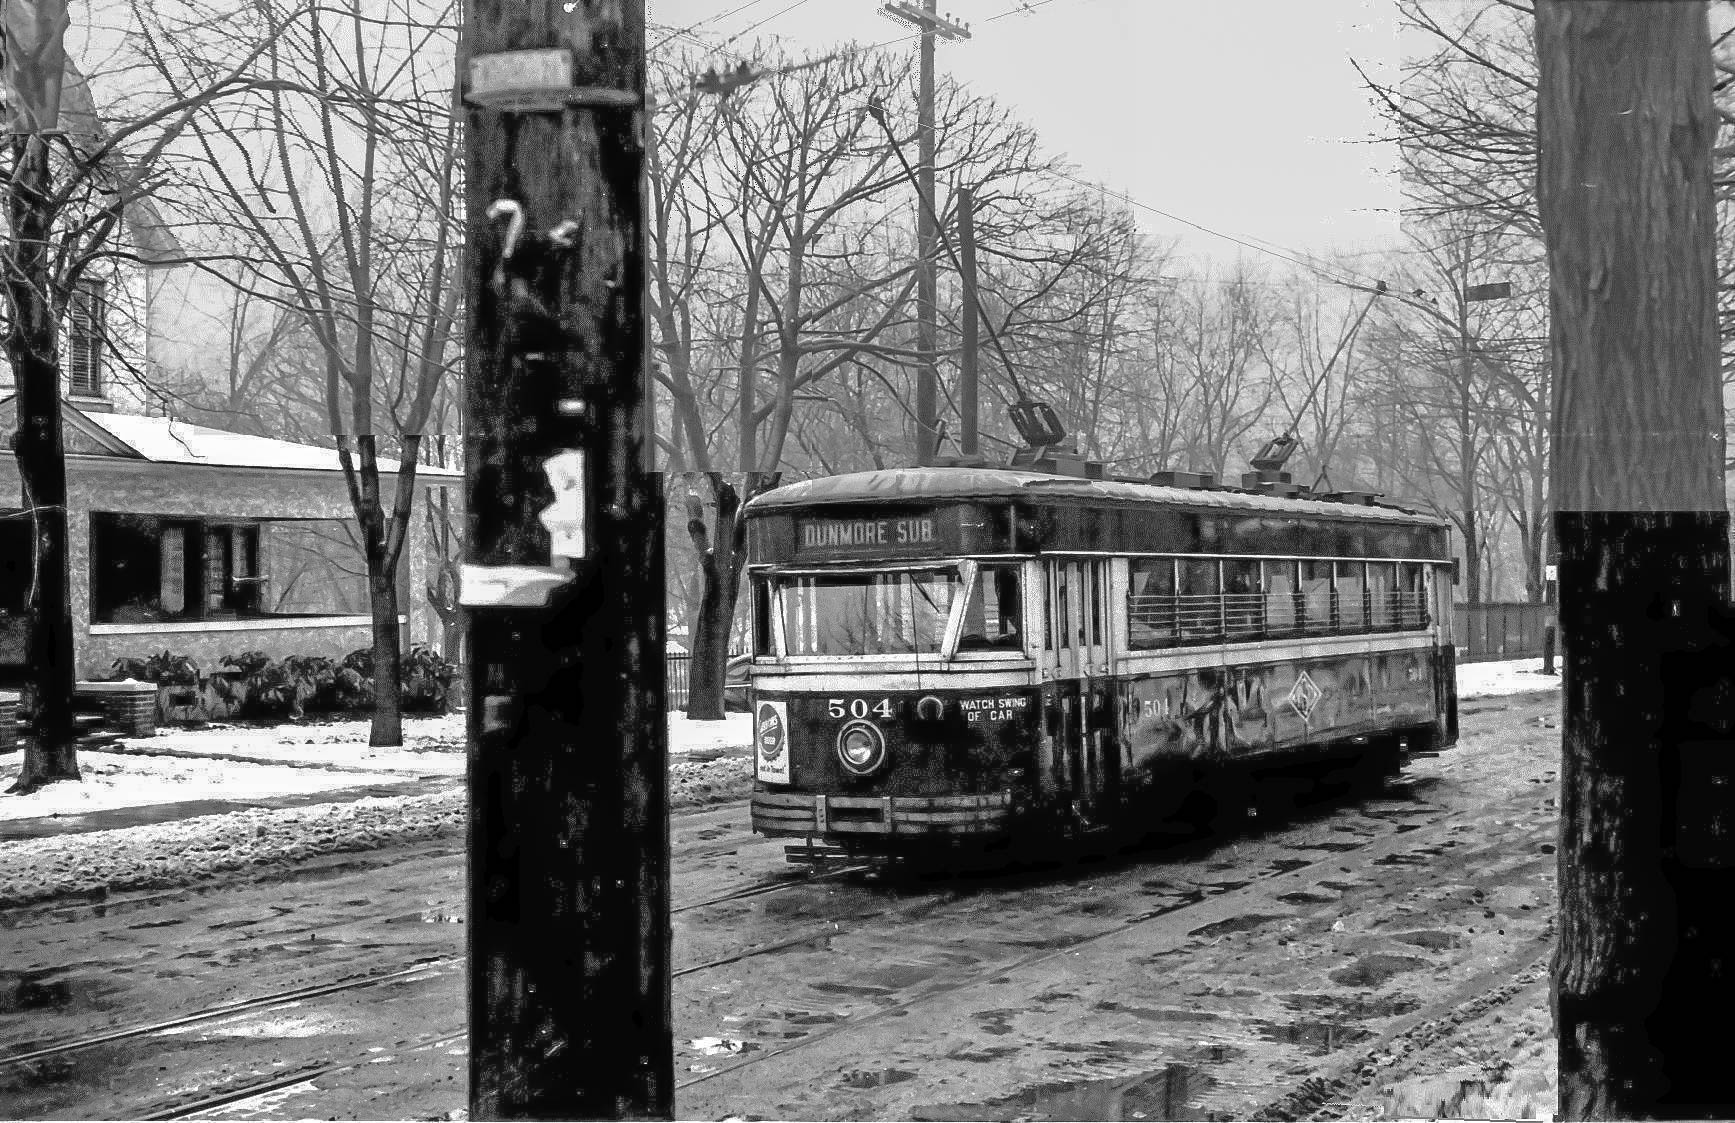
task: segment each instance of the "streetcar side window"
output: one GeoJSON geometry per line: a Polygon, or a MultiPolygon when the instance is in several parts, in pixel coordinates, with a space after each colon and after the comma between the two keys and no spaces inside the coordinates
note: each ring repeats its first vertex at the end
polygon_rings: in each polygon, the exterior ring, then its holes
{"type": "Polygon", "coordinates": [[[1268,560],[1263,563],[1265,612],[1266,629],[1272,634],[1292,633],[1298,626],[1297,613],[1298,603],[1297,562],[1290,560],[1268,560]]]}
{"type": "Polygon", "coordinates": [[[1332,616],[1332,562],[1320,560],[1305,560],[1300,563],[1303,604],[1303,627],[1312,631],[1328,630],[1333,627],[1332,616]]]}
{"type": "Polygon", "coordinates": [[[1363,594],[1365,585],[1364,574],[1365,563],[1357,561],[1337,561],[1336,584],[1339,628],[1346,630],[1360,630],[1364,625],[1363,594]]]}
{"type": "Polygon", "coordinates": [[[1214,558],[1186,558],[1179,563],[1179,627],[1183,638],[1205,639],[1220,636],[1222,631],[1219,594],[1219,561],[1214,558]]]}
{"type": "Polygon", "coordinates": [[[768,582],[763,578],[754,578],[749,585],[752,611],[753,654],[760,656],[772,655],[774,644],[771,616],[771,597],[768,582]]]}
{"type": "Polygon", "coordinates": [[[1232,640],[1255,638],[1263,632],[1263,595],[1260,564],[1257,560],[1243,559],[1225,559],[1222,564],[1223,576],[1223,620],[1225,637],[1232,640]]]}
{"type": "Polygon", "coordinates": [[[1020,649],[1022,611],[1019,590],[1020,566],[1013,563],[993,563],[980,565],[965,608],[963,629],[957,647],[961,650],[1020,649]]]}
{"type": "Polygon", "coordinates": [[[1396,596],[1398,627],[1408,629],[1426,627],[1429,622],[1425,597],[1424,570],[1422,564],[1411,562],[1398,563],[1398,587],[1396,596]]]}
{"type": "Polygon", "coordinates": [[[1375,629],[1389,629],[1394,627],[1397,619],[1396,588],[1396,564],[1391,562],[1368,562],[1367,567],[1367,576],[1370,612],[1369,625],[1375,629]]]}
{"type": "Polygon", "coordinates": [[[1176,635],[1176,596],[1175,563],[1172,558],[1136,558],[1130,560],[1128,593],[1129,649],[1144,649],[1160,647],[1173,643],[1176,635]]]}

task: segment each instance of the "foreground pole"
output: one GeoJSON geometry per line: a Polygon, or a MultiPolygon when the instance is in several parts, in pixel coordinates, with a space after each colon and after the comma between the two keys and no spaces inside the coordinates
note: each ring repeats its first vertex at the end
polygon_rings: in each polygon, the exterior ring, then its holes
{"type": "Polygon", "coordinates": [[[1735,891],[1735,667],[1726,624],[1729,571],[1711,154],[1717,131],[1707,13],[1704,4],[1542,0],[1535,6],[1539,65],[1540,197],[1550,273],[1554,384],[1552,448],[1560,630],[1564,649],[1558,940],[1553,974],[1561,1118],[1728,1118],[1735,1114],[1728,1059],[1735,1050],[1735,1022],[1721,1015],[1735,998],[1735,949],[1725,915],[1735,891]]]}
{"type": "Polygon", "coordinates": [[[668,1119],[673,1109],[669,992],[667,797],[663,723],[661,492],[646,469],[643,220],[644,0],[467,0],[464,41],[469,223],[466,448],[469,534],[461,583],[470,638],[469,889],[470,1114],[475,1119],[668,1119]]]}

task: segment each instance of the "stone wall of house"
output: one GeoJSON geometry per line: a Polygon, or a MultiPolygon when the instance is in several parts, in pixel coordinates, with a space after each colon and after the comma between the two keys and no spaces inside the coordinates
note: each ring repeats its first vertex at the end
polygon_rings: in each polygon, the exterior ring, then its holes
{"type": "Polygon", "coordinates": [[[216,626],[224,630],[168,630],[146,626],[129,626],[129,630],[116,635],[106,630],[77,639],[80,678],[107,678],[116,659],[135,657],[142,658],[165,651],[192,657],[206,675],[222,668],[223,657],[257,650],[279,658],[294,655],[317,655],[340,659],[351,652],[372,646],[371,627],[365,622],[357,624],[259,628],[251,620],[240,630],[225,620],[216,626]]]}
{"type": "MultiPolygon", "coordinates": [[[[75,646],[80,678],[105,677],[115,659],[169,651],[193,655],[207,670],[216,667],[222,655],[255,649],[277,657],[299,654],[342,655],[371,643],[371,629],[366,622],[336,626],[312,622],[265,627],[266,621],[220,622],[210,630],[190,630],[186,621],[130,625],[117,632],[117,625],[101,625],[92,632],[91,513],[104,512],[203,518],[248,518],[353,519],[353,511],[341,473],[152,463],[112,457],[69,456],[69,562],[75,646]]],[[[400,614],[405,618],[404,643],[438,641],[437,628],[431,629],[423,591],[429,566],[418,495],[417,520],[400,561],[400,614]]],[[[0,458],[0,495],[18,495],[16,468],[10,458],[0,458]]],[[[382,491],[390,497],[396,477],[382,476],[382,491]]],[[[461,498],[461,482],[455,480],[454,497],[461,498]]]]}

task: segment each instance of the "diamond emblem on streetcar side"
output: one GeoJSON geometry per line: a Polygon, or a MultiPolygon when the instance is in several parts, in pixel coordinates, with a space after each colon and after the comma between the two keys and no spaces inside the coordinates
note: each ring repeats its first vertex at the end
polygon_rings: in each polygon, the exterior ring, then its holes
{"type": "Polygon", "coordinates": [[[1288,701],[1305,723],[1310,717],[1311,713],[1324,693],[1313,681],[1306,671],[1302,671],[1288,695],[1288,701]]]}

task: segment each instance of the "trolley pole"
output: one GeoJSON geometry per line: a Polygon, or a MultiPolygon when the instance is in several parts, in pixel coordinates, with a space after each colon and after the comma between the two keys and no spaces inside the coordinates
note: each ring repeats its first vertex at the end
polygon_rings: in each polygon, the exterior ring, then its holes
{"type": "Polygon", "coordinates": [[[469,531],[460,590],[469,618],[469,1110],[473,1119],[669,1119],[673,1110],[668,911],[669,860],[663,701],[662,495],[643,458],[647,444],[644,288],[645,53],[643,0],[570,0],[562,5],[466,0],[461,82],[467,107],[468,185],[466,462],[469,531]]]}
{"type": "Polygon", "coordinates": [[[962,331],[960,365],[960,453],[967,458],[978,453],[979,321],[973,189],[961,188],[958,193],[958,219],[961,266],[962,304],[962,331]]]}

